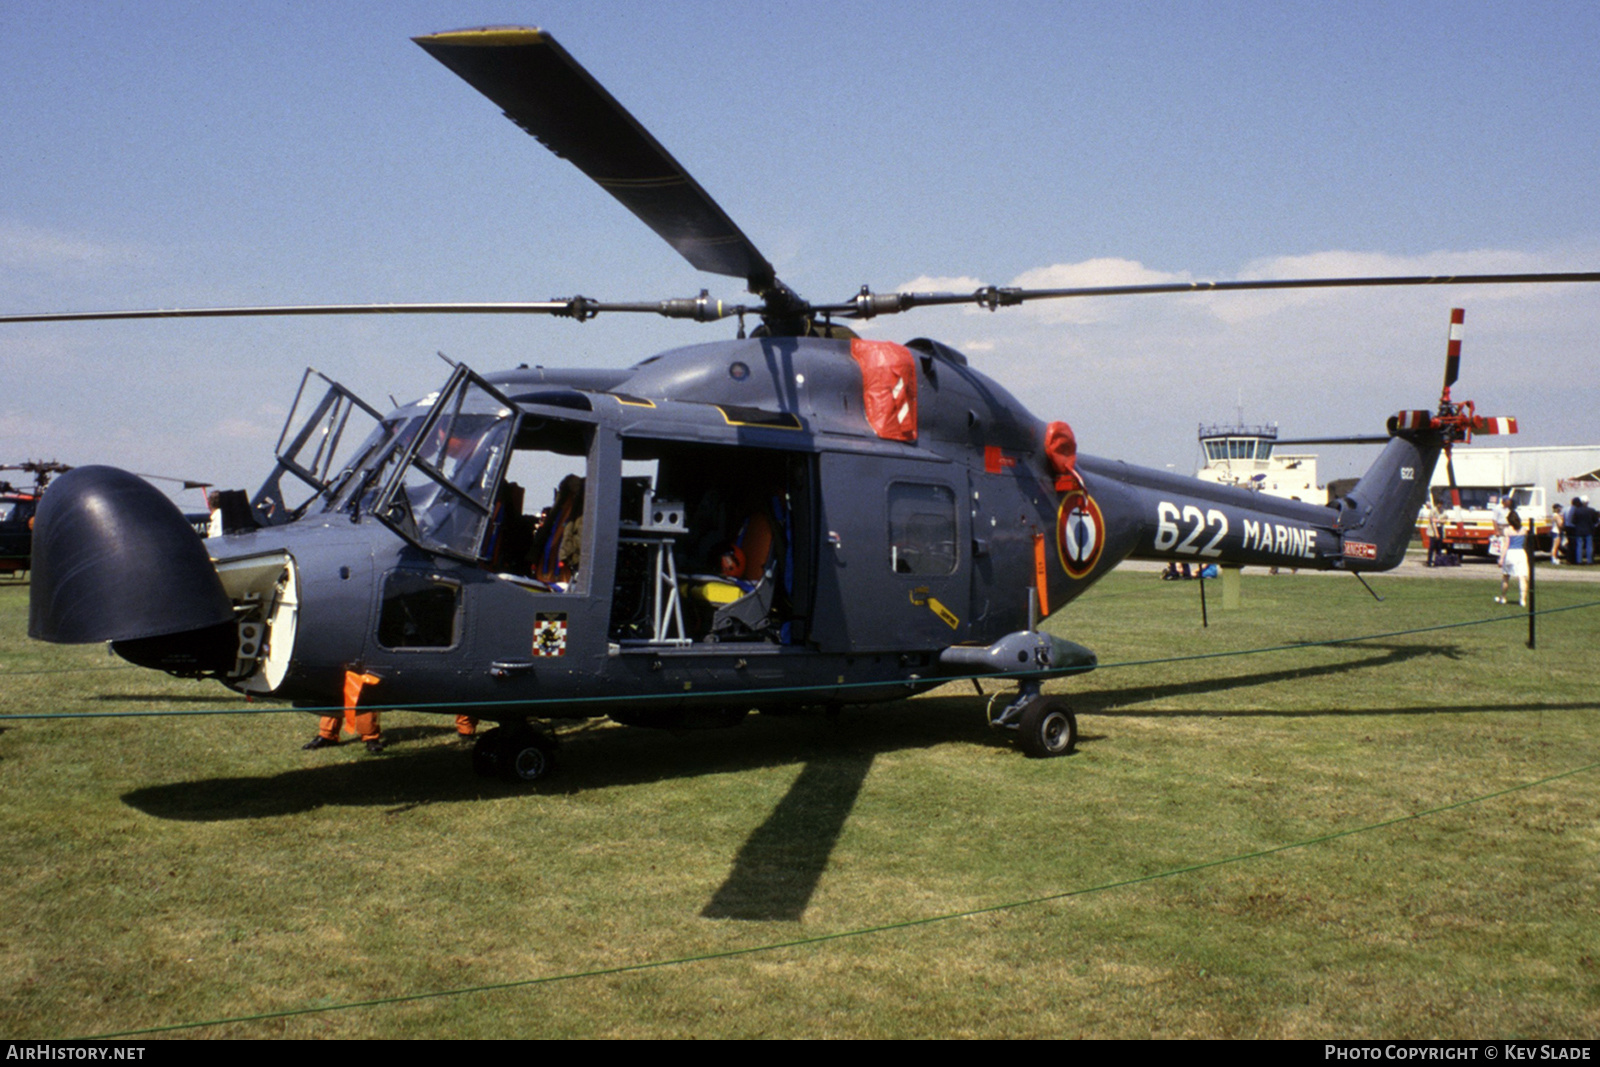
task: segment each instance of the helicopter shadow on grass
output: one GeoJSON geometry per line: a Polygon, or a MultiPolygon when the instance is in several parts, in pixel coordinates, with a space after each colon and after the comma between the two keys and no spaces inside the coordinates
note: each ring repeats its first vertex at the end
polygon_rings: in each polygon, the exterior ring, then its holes
{"type": "Polygon", "coordinates": [[[242,708],[236,711],[220,704],[215,693],[173,694],[142,692],[127,692],[125,693],[100,693],[88,698],[93,701],[122,704],[148,705],[153,709],[159,704],[198,704],[218,708],[217,714],[250,714],[242,708]]]}
{"type": "Polygon", "coordinates": [[[1434,705],[1390,706],[1376,708],[1368,706],[1214,711],[1200,708],[1162,709],[1142,709],[1122,705],[1187,696],[1197,696],[1270,684],[1317,680],[1358,670],[1379,669],[1428,657],[1462,658],[1464,653],[1455,645],[1434,646],[1364,642],[1358,647],[1363,651],[1373,650],[1378,653],[1342,663],[1242,674],[1234,676],[1152,686],[1136,682],[1122,687],[1086,690],[1075,693],[1071,700],[1077,713],[1129,718],[1154,718],[1214,714],[1236,717],[1269,717],[1290,718],[1332,716],[1423,714],[1495,711],[1546,711],[1567,710],[1584,705],[1533,703],[1514,705],[1463,702],[1453,697],[1434,705]]]}
{"type": "MultiPolygon", "coordinates": [[[[387,731],[392,747],[385,756],[303,767],[264,777],[209,779],[147,787],[124,794],[123,802],[155,817],[188,821],[214,821],[291,816],[327,805],[378,806],[394,814],[425,804],[452,803],[528,795],[571,796],[604,789],[645,787],[654,782],[802,766],[788,790],[740,847],[728,875],[700,913],[704,918],[761,921],[797,921],[807,908],[877,754],[956,743],[1009,749],[1009,736],[982,727],[983,697],[930,695],[918,699],[849,710],[837,721],[816,713],[753,716],[737,729],[676,732],[619,728],[598,721],[562,727],[561,773],[534,789],[471,776],[466,750],[437,743],[454,732],[447,726],[403,726],[387,731]]],[[[1071,700],[1080,713],[1119,715],[1147,713],[1113,710],[1120,700],[1196,694],[1379,667],[1426,655],[1452,655],[1448,649],[1396,645],[1352,662],[1161,687],[1135,686],[1075,693],[1071,700]]],[[[1080,734],[1080,743],[1093,744],[1101,738],[1080,734]]]]}
{"type": "MultiPolygon", "coordinates": [[[[1073,705],[1078,712],[1117,717],[1184,715],[1196,714],[1201,709],[1141,710],[1120,706],[1125,704],[1216,693],[1265,685],[1323,679],[1357,670],[1367,670],[1395,665],[1427,657],[1443,657],[1454,661],[1464,655],[1455,645],[1441,646],[1364,642],[1351,649],[1366,653],[1359,658],[1337,663],[1252,672],[1185,682],[1156,685],[1134,682],[1115,688],[1085,689],[1073,695],[1073,705]]],[[[1290,716],[1315,714],[1304,710],[1276,711],[1270,714],[1290,716]]]]}
{"type": "Polygon", "coordinates": [[[145,787],[122,794],[124,803],[156,818],[202,822],[288,817],[329,805],[378,807],[391,816],[419,806],[518,797],[570,797],[605,789],[646,787],[656,782],[802,766],[784,795],[740,847],[729,874],[701,913],[706,918],[771,921],[799,919],[815,890],[877,754],[955,743],[1007,749],[1010,738],[982,726],[983,700],[970,696],[925,696],[916,700],[846,710],[837,720],[817,712],[752,716],[736,729],[674,732],[615,727],[601,721],[562,725],[558,776],[533,787],[474,777],[466,748],[442,743],[455,732],[448,726],[402,726],[385,731],[391,747],[384,755],[327,762],[327,750],[304,756],[315,764],[260,777],[212,778],[145,787]]]}
{"type": "Polygon", "coordinates": [[[413,802],[444,803],[513,796],[570,796],[603,789],[636,787],[654,782],[748,771],[953,743],[1006,747],[1009,739],[982,729],[983,700],[971,696],[933,697],[848,709],[835,721],[818,712],[784,715],[754,715],[734,729],[679,731],[617,727],[602,720],[558,723],[558,773],[532,787],[473,776],[467,748],[442,743],[455,733],[449,726],[398,726],[384,730],[390,746],[382,756],[340,757],[360,748],[354,741],[333,752],[289,753],[304,738],[299,731],[285,733],[286,757],[310,764],[259,777],[205,778],[141,788],[122,795],[124,802],[155,817],[191,821],[218,821],[291,815],[328,805],[381,806],[413,802]]]}

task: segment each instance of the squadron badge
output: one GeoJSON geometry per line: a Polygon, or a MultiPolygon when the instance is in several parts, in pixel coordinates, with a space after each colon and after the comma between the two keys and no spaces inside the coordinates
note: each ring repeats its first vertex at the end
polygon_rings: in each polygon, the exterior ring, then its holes
{"type": "Polygon", "coordinates": [[[533,635],[532,650],[535,655],[541,657],[555,657],[564,656],[566,650],[567,634],[567,613],[537,613],[533,635]]]}
{"type": "Polygon", "coordinates": [[[1084,489],[1078,488],[1066,493],[1062,498],[1056,522],[1056,542],[1060,561],[1066,573],[1073,579],[1082,579],[1092,571],[1099,559],[1105,539],[1105,524],[1100,508],[1084,489]]]}

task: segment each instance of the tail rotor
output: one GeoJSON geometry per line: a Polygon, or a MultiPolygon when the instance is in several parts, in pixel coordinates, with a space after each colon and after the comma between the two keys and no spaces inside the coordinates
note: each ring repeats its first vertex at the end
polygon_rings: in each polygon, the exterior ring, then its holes
{"type": "MultiPolygon", "coordinates": [[[[1452,449],[1456,443],[1470,443],[1473,435],[1514,434],[1518,431],[1515,417],[1478,415],[1472,400],[1454,401],[1451,396],[1451,388],[1459,377],[1464,309],[1456,308],[1451,311],[1444,379],[1437,413],[1426,423],[1441,433],[1452,507],[1459,508],[1461,503],[1453,462],[1452,449]]],[[[1409,412],[1397,417],[1425,415],[1425,412],[1409,412]]]]}

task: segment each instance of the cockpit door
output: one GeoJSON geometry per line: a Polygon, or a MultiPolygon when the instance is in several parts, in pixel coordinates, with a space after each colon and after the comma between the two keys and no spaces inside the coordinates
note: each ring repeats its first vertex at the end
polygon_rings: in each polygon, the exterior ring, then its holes
{"type": "MultiPolygon", "coordinates": [[[[341,384],[308,367],[305,372],[275,450],[277,465],[251,502],[258,519],[269,523],[287,521],[300,511],[308,501],[327,490],[339,468],[335,465],[352,416],[361,424],[382,422],[382,414],[341,384]],[[311,493],[296,501],[289,500],[282,484],[284,473],[292,474],[310,488],[311,493]],[[328,386],[316,404],[309,403],[308,386],[315,386],[313,376],[328,386]]],[[[358,442],[370,427],[364,426],[351,435],[358,442]]]]}
{"type": "Polygon", "coordinates": [[[469,562],[477,561],[513,438],[517,412],[516,405],[465,365],[457,365],[376,501],[371,513],[406,540],[425,551],[469,562]]]}

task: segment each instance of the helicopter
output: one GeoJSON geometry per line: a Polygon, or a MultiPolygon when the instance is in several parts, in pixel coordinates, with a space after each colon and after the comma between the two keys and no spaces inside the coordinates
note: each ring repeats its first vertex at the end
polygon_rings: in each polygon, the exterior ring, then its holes
{"type": "Polygon", "coordinates": [[[477,737],[472,764],[479,773],[535,782],[553,769],[556,742],[544,719],[608,717],[629,726],[733,725],[750,711],[893,701],[962,678],[989,676],[1017,683],[1016,695],[990,716],[1032,758],[1071,752],[1078,730],[1070,705],[1043,683],[1095,668],[1094,652],[1039,627],[1126,558],[1379,572],[1400,562],[1439,455],[1452,444],[1510,427],[1449,396],[1459,361],[1450,360],[1439,405],[1391,416],[1380,456],[1332,507],[1279,499],[1081,453],[1068,422],[1042,420],[955,349],[933,339],[868,341],[846,324],[927,306],[1013,307],[1030,301],[1091,296],[1327,287],[1600,281],[1600,273],[1308,279],[926,293],[860,291],[842,302],[816,305],[792,290],[721,207],[623,106],[545,31],[505,26],[429,35],[414,40],[552,152],[579,167],[699,270],[742,280],[754,299],[746,305],[700,296],[623,304],[578,296],[539,302],[179,309],[0,316],[0,322],[324,314],[540,314],[585,321],[601,314],[641,313],[705,323],[738,319],[737,337],[663,350],[625,369],[520,367],[486,374],[454,361],[437,391],[385,412],[319,371],[307,370],[279,439],[274,470],[247,504],[224,513],[224,534],[200,542],[167,499],[135,475],[109,466],[80,467],[61,478],[38,510],[29,635],[49,642],[106,642],[128,662],[306,708],[394,706],[470,715],[500,724],[477,737]]]}
{"type": "MultiPolygon", "coordinates": [[[[20,489],[9,482],[0,481],[0,574],[18,575],[27,573],[31,567],[34,519],[41,500],[52,476],[72,470],[73,466],[55,461],[29,461],[18,464],[0,465],[0,471],[20,470],[33,475],[33,485],[27,489],[20,489]]],[[[202,539],[210,532],[210,511],[190,511],[184,513],[185,519],[202,539]]],[[[162,475],[140,473],[141,478],[180,483],[184,489],[209,490],[210,483],[162,475]]]]}
{"type": "Polygon", "coordinates": [[[53,475],[69,471],[71,467],[53,460],[43,461],[29,460],[19,464],[0,465],[0,471],[18,470],[33,475],[33,484],[28,488],[20,488],[0,479],[0,573],[12,575],[27,572],[31,564],[33,522],[39,500],[53,475]]]}

